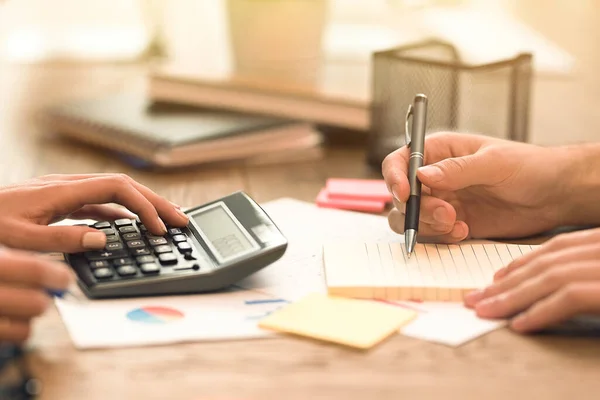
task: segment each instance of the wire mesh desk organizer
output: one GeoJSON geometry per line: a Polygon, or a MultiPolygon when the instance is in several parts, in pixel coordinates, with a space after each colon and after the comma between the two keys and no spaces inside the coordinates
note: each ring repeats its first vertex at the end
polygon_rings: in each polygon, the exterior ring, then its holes
{"type": "Polygon", "coordinates": [[[372,60],[372,88],[371,127],[367,151],[367,162],[378,168],[386,155],[404,145],[405,114],[416,93],[424,93],[429,98],[427,133],[442,131],[456,131],[466,133],[475,133],[526,142],[528,138],[529,102],[532,83],[532,53],[521,53],[512,58],[479,65],[472,65],[462,62],[459,53],[451,44],[436,40],[430,40],[384,51],[374,52],[372,60]]]}

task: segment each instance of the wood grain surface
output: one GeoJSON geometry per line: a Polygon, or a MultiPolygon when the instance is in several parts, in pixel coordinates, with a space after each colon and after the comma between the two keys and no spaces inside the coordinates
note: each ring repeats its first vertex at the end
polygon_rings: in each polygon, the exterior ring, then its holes
{"type": "MultiPolygon", "coordinates": [[[[600,391],[600,344],[599,340],[556,337],[528,337],[501,330],[456,349],[399,336],[393,338],[369,352],[358,352],[328,344],[295,338],[187,344],[118,350],[78,351],[73,348],[58,313],[53,308],[36,323],[28,359],[29,367],[42,384],[42,399],[53,400],[158,399],[491,399],[534,399],[597,398],[600,391]]],[[[143,89],[143,67],[134,65],[104,66],[78,66],[57,64],[40,66],[0,66],[0,184],[7,184],[50,173],[125,172],[162,195],[181,205],[196,205],[242,188],[261,202],[285,196],[312,201],[328,177],[378,177],[378,173],[365,166],[363,149],[359,146],[328,145],[324,160],[281,166],[198,168],[176,173],[153,173],[134,170],[105,154],[90,148],[48,136],[36,116],[43,107],[63,100],[132,88],[143,89]]]]}

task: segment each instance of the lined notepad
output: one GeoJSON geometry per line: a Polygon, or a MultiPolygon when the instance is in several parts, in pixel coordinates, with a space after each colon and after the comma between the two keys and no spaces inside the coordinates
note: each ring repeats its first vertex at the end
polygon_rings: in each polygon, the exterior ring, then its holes
{"type": "Polygon", "coordinates": [[[535,248],[535,245],[525,245],[494,243],[468,243],[457,245],[427,244],[417,244],[414,253],[408,259],[404,243],[333,242],[325,245],[323,251],[325,276],[329,294],[364,299],[407,300],[438,301],[462,301],[464,295],[470,291],[487,286],[493,281],[493,276],[496,271],[535,248]]]}

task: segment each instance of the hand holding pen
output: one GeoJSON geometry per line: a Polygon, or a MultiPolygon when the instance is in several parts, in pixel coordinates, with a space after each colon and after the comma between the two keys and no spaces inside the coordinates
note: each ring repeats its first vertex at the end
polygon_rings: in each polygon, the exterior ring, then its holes
{"type": "Polygon", "coordinates": [[[51,304],[51,296],[62,295],[75,279],[73,272],[64,264],[47,260],[39,256],[26,252],[4,249],[0,249],[0,341],[5,342],[20,343],[26,340],[30,334],[31,322],[34,318],[42,314],[51,304]]]}
{"type": "Polygon", "coordinates": [[[410,151],[408,170],[408,177],[410,189],[410,194],[406,206],[405,233],[405,243],[408,257],[410,257],[416,244],[418,232],[421,197],[421,183],[417,177],[417,172],[424,162],[424,146],[426,129],[427,111],[427,97],[421,93],[415,96],[414,103],[409,106],[406,117],[405,128],[406,144],[410,151]],[[412,128],[409,134],[409,120],[412,115],[412,128]]]}

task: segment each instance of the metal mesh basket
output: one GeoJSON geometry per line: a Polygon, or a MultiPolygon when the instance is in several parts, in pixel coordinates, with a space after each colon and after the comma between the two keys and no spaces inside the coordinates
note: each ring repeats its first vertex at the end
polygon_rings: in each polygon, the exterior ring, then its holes
{"type": "Polygon", "coordinates": [[[427,133],[450,130],[468,133],[475,133],[521,141],[528,141],[528,120],[532,73],[532,55],[528,53],[519,54],[514,58],[481,65],[470,65],[462,63],[458,53],[452,45],[441,41],[432,40],[411,45],[374,53],[373,58],[371,127],[367,157],[370,164],[379,167],[387,154],[404,145],[404,119],[407,108],[417,93],[424,93],[429,99],[427,127],[427,133]]]}

